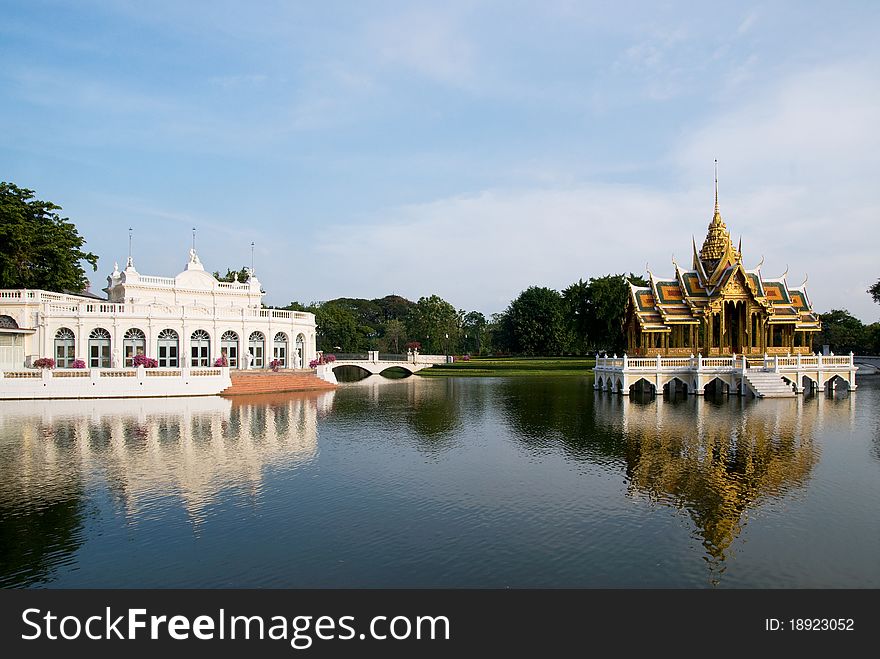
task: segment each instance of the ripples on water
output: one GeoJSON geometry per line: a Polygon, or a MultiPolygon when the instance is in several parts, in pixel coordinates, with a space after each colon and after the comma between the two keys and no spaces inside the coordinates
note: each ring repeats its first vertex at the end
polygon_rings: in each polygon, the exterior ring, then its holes
{"type": "Polygon", "coordinates": [[[591,378],[469,378],[388,380],[375,376],[323,394],[292,394],[229,400],[220,398],[28,402],[0,403],[0,586],[506,587],[642,586],[833,587],[880,585],[880,528],[875,503],[880,493],[880,386],[866,378],[855,395],[769,401],[687,398],[656,402],[593,392],[591,378]]]}

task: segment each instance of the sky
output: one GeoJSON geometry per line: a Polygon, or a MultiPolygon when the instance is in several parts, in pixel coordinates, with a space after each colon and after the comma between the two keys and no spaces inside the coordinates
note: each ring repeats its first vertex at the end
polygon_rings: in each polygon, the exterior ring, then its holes
{"type": "Polygon", "coordinates": [[[37,197],[59,204],[100,259],[92,290],[102,289],[115,261],[125,264],[131,226],[135,265],[142,274],[173,276],[184,267],[195,226],[197,252],[208,270],[239,269],[253,260],[270,305],[395,294],[414,299],[436,293],[460,309],[495,313],[531,284],[561,289],[580,279],[626,272],[671,276],[673,259],[689,268],[692,236],[700,246],[713,212],[714,159],[718,159],[720,210],[750,269],[762,260],[764,277],[786,276],[793,287],[805,280],[816,311],[844,308],[868,323],[880,316],[866,289],[880,278],[880,187],[875,182],[880,156],[880,3],[740,2],[368,2],[79,1],[75,3],[0,0],[0,178],[36,191],[37,197]]]}

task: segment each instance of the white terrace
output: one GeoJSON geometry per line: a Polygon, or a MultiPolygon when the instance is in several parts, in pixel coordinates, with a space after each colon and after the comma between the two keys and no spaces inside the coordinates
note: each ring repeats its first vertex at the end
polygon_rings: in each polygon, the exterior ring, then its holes
{"type": "Polygon", "coordinates": [[[700,355],[685,357],[645,357],[631,358],[625,354],[621,357],[596,356],[594,388],[629,395],[632,388],[648,388],[658,394],[666,388],[671,391],[680,390],[690,394],[702,395],[708,385],[720,386],[729,393],[752,394],[758,397],[774,397],[791,396],[821,388],[835,388],[844,384],[850,392],[856,389],[856,367],[852,354],[844,356],[808,355],[748,357],[736,354],[722,357],[704,357],[700,355]]]}

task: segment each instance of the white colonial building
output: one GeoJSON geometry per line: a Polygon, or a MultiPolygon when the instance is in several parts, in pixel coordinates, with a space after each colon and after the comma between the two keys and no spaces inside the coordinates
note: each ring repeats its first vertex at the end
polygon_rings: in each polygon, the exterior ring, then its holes
{"type": "Polygon", "coordinates": [[[191,249],[185,270],[173,278],[140,275],[130,257],[124,270],[116,268],[108,278],[107,299],[34,290],[0,290],[0,370],[28,368],[37,357],[53,357],[57,368],[70,368],[79,359],[90,369],[129,369],[138,353],[158,360],[159,368],[185,369],[226,365],[232,369],[269,367],[271,360],[279,360],[283,368],[304,368],[316,355],[315,316],[310,313],[265,309],[260,306],[264,293],[252,270],[246,282],[221,282],[205,271],[195,251],[191,249]]]}

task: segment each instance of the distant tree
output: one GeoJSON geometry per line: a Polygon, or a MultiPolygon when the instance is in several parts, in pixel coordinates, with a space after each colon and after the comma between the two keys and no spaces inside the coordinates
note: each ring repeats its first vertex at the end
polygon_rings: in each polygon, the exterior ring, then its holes
{"type": "Polygon", "coordinates": [[[232,282],[236,281],[241,282],[246,282],[249,277],[249,272],[247,267],[243,267],[239,270],[233,270],[228,268],[226,274],[221,276],[218,270],[212,273],[215,279],[222,282],[232,282]]]}
{"type": "Polygon", "coordinates": [[[512,302],[505,313],[505,322],[508,326],[514,351],[520,354],[531,356],[536,355],[544,356],[564,354],[568,345],[568,332],[565,317],[562,297],[559,292],[549,288],[533,286],[524,291],[512,302]]]}
{"type": "Polygon", "coordinates": [[[870,287],[867,292],[871,295],[873,299],[876,303],[880,303],[880,279],[875,284],[870,287]]]}
{"type": "Polygon", "coordinates": [[[565,314],[571,337],[571,350],[577,354],[585,354],[588,350],[589,319],[590,305],[590,285],[579,278],[579,281],[570,285],[562,291],[565,314]]]}
{"type": "Polygon", "coordinates": [[[314,303],[308,306],[298,302],[299,301],[292,301],[288,304],[280,309],[284,310],[306,312],[310,312],[314,313],[316,306],[314,303]]]}
{"type": "Polygon", "coordinates": [[[833,310],[829,312],[820,314],[822,329],[816,340],[819,348],[824,345],[830,345],[830,350],[838,354],[847,354],[851,352],[858,354],[869,353],[873,349],[871,331],[857,318],[853,316],[846,310],[833,310]]]}
{"type": "Polygon", "coordinates": [[[479,354],[481,353],[483,335],[487,325],[487,321],[485,317],[482,313],[476,311],[472,311],[462,315],[462,324],[461,329],[463,337],[462,349],[461,352],[466,353],[470,353],[472,347],[474,353],[479,354]]]}
{"type": "Polygon", "coordinates": [[[401,344],[405,341],[407,329],[403,321],[394,318],[385,322],[384,333],[384,338],[388,351],[392,348],[394,353],[399,353],[401,344]]]}
{"type": "Polygon", "coordinates": [[[492,314],[483,333],[481,350],[482,354],[499,355],[510,354],[513,350],[513,340],[506,312],[492,314]]]}
{"type": "Polygon", "coordinates": [[[626,279],[638,286],[644,286],[649,283],[644,279],[631,273],[628,278],[621,275],[610,275],[590,279],[588,287],[588,303],[586,307],[586,320],[587,346],[592,350],[606,350],[621,353],[625,348],[625,339],[623,331],[623,324],[626,307],[630,294],[626,279]]]}
{"type": "Polygon", "coordinates": [[[427,354],[443,354],[448,349],[453,349],[457,345],[461,319],[459,313],[452,305],[435,294],[428,297],[421,297],[409,313],[407,323],[409,338],[420,341],[422,345],[422,353],[427,354]]]}
{"type": "Polygon", "coordinates": [[[380,309],[383,321],[388,321],[394,319],[405,321],[410,311],[415,305],[412,301],[397,295],[389,295],[382,298],[375,299],[370,301],[380,309]]]}
{"type": "Polygon", "coordinates": [[[62,208],[50,202],[35,200],[35,192],[3,181],[0,185],[0,288],[33,288],[60,292],[65,291],[81,292],[88,288],[89,282],[80,262],[84,261],[92,266],[93,271],[97,270],[98,257],[94,253],[82,251],[86,240],[78,234],[75,224],[55,213],[62,208]]]}
{"type": "Polygon", "coordinates": [[[346,308],[330,303],[325,303],[316,307],[315,311],[317,330],[317,337],[318,349],[327,352],[337,351],[348,352],[354,352],[362,349],[363,337],[359,331],[357,321],[353,314],[346,308]]]}

